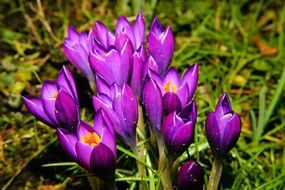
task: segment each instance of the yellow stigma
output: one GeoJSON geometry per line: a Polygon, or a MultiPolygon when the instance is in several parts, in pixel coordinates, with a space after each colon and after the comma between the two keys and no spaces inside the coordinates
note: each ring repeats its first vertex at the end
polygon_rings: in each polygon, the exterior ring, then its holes
{"type": "Polygon", "coordinates": [[[51,97],[51,98],[56,99],[58,95],[58,93],[56,92],[52,94],[51,97]]]}
{"type": "Polygon", "coordinates": [[[97,133],[93,132],[94,133],[89,133],[84,136],[81,138],[81,142],[85,143],[93,147],[94,147],[98,144],[100,143],[101,139],[99,135],[97,133]]]}
{"type": "Polygon", "coordinates": [[[176,93],[177,91],[177,86],[173,84],[170,83],[172,82],[166,82],[164,85],[164,91],[167,92],[171,92],[176,93]]]}

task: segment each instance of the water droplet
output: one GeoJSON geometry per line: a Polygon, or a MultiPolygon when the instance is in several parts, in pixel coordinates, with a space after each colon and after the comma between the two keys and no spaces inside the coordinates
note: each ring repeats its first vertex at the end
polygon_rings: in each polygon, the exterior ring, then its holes
{"type": "Polygon", "coordinates": [[[56,109],[55,113],[58,114],[59,113],[56,109]]]}

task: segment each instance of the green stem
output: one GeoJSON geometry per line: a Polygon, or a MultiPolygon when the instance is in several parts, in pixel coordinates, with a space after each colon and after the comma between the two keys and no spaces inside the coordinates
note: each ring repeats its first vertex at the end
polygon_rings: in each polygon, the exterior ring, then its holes
{"type": "Polygon", "coordinates": [[[172,189],[172,161],[169,159],[168,159],[164,150],[164,145],[162,140],[159,134],[156,135],[157,139],[157,142],[159,153],[158,173],[160,174],[160,180],[162,187],[164,190],[168,190],[172,189]]]}
{"type": "MultiPolygon", "coordinates": [[[[137,143],[134,143],[134,144],[131,148],[134,154],[136,154],[141,160],[145,160],[145,148],[143,143],[141,144],[137,147],[137,143]]],[[[144,138],[145,136],[145,128],[143,116],[143,110],[141,106],[139,106],[139,115],[137,127],[140,132],[141,133],[144,138]]],[[[146,176],[146,169],[144,165],[141,162],[137,161],[138,174],[137,175],[142,178],[146,176]]],[[[142,190],[146,189],[146,186],[142,184],[140,184],[139,187],[140,190],[142,190]]],[[[138,135],[137,138],[137,142],[145,139],[140,139],[138,135]]]]}
{"type": "Polygon", "coordinates": [[[211,173],[209,179],[209,181],[208,185],[207,190],[217,190],[219,183],[222,172],[223,165],[222,164],[222,160],[218,158],[215,158],[212,168],[211,173]]]}
{"type": "Polygon", "coordinates": [[[94,95],[97,93],[97,87],[96,89],[95,79],[93,80],[89,80],[89,85],[94,95]]]}
{"type": "Polygon", "coordinates": [[[87,179],[88,177],[88,181],[90,186],[92,190],[99,190],[100,188],[100,179],[95,176],[88,176],[87,179]]]}
{"type": "Polygon", "coordinates": [[[172,177],[171,173],[172,167],[171,169],[171,164],[165,155],[166,154],[162,154],[161,156],[160,154],[158,170],[160,175],[160,181],[162,186],[164,190],[171,190],[172,188],[172,177]]]}

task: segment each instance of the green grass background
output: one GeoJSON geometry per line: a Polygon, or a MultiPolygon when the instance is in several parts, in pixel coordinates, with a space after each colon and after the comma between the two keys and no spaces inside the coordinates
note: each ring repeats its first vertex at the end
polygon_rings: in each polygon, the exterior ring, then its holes
{"type": "MultiPolygon", "coordinates": [[[[213,158],[204,134],[204,125],[207,112],[214,109],[217,100],[222,92],[229,92],[234,110],[240,114],[242,121],[242,131],[239,141],[224,161],[224,167],[220,188],[238,190],[245,189],[285,189],[285,48],[285,3],[280,0],[257,1],[247,0],[222,1],[206,0],[202,1],[196,0],[187,1],[129,0],[116,1],[36,0],[32,1],[18,0],[0,0],[0,139],[0,189],[38,189],[50,187],[61,189],[69,189],[88,188],[85,174],[65,156],[58,144],[54,131],[37,120],[26,110],[21,101],[21,95],[39,95],[42,80],[54,80],[62,65],[68,65],[74,74],[81,92],[82,117],[91,121],[93,112],[90,103],[91,92],[85,79],[78,71],[72,68],[64,56],[61,47],[68,25],[71,24],[80,31],[87,31],[97,19],[113,29],[119,16],[124,15],[133,21],[140,10],[144,13],[148,28],[153,17],[157,16],[164,26],[171,26],[175,35],[175,53],[171,64],[182,72],[194,62],[198,62],[200,67],[198,88],[195,95],[198,106],[198,120],[194,142],[189,149],[191,157],[205,167],[205,181],[206,186],[213,158]],[[43,167],[47,163],[62,163],[60,167],[43,167]]],[[[134,162],[124,160],[134,160],[128,151],[120,146],[116,176],[121,188],[128,187],[133,190],[138,182],[150,184],[148,189],[156,189],[153,185],[160,178],[150,173],[146,179],[136,179],[135,175],[134,162]]],[[[183,154],[181,161],[187,159],[187,154],[183,154]]],[[[150,161],[146,158],[146,164],[150,161]]]]}

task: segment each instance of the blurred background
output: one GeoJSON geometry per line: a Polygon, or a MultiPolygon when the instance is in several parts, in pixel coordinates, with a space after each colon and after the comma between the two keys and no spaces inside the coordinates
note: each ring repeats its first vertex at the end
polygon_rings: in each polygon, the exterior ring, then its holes
{"type": "MultiPolygon", "coordinates": [[[[227,159],[228,164],[224,168],[221,184],[222,189],[285,189],[285,183],[285,48],[285,3],[281,0],[256,1],[252,0],[217,1],[211,0],[172,1],[144,0],[101,1],[75,0],[30,0],[0,0],[0,154],[0,189],[35,189],[42,190],[53,189],[89,189],[88,182],[84,173],[75,165],[56,167],[42,167],[46,164],[71,161],[59,147],[55,131],[37,120],[27,111],[21,100],[22,95],[39,95],[42,80],[55,80],[62,65],[67,65],[75,76],[80,95],[80,101],[83,117],[91,121],[94,113],[91,104],[92,94],[87,81],[65,58],[61,47],[70,23],[79,31],[88,31],[96,21],[102,21],[113,31],[119,16],[124,15],[132,22],[140,11],[143,11],[148,28],[154,16],[157,16],[164,26],[171,26],[175,35],[175,53],[171,65],[182,71],[194,62],[198,62],[200,68],[198,88],[195,95],[198,105],[198,120],[194,145],[190,147],[191,156],[206,168],[205,184],[211,168],[212,158],[204,133],[204,124],[206,113],[213,109],[221,92],[228,92],[232,100],[234,110],[240,114],[243,123],[241,137],[227,159]]],[[[122,179],[119,183],[121,189],[129,188],[131,181],[122,179]]],[[[117,167],[132,171],[131,163],[125,165],[119,161],[117,167]]]]}

